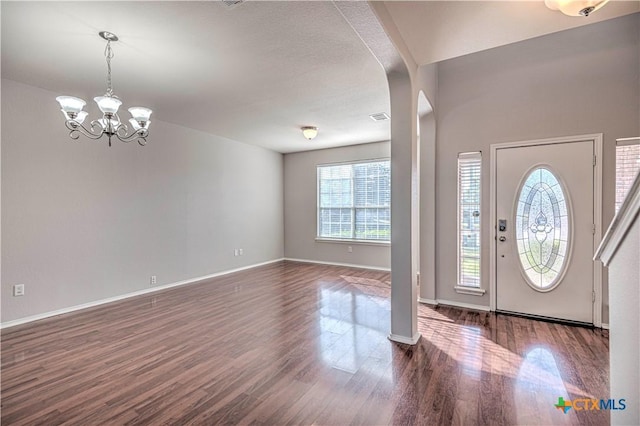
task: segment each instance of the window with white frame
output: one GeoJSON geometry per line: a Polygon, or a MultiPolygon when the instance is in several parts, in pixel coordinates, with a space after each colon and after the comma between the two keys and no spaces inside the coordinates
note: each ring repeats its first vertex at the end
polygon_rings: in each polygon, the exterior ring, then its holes
{"type": "Polygon", "coordinates": [[[640,138],[628,138],[624,139],[620,139],[616,141],[616,183],[615,212],[617,213],[634,181],[635,177],[640,169],[640,138]]]}
{"type": "Polygon", "coordinates": [[[480,288],[480,239],[481,183],[481,152],[470,152],[458,154],[458,266],[458,287],[480,288]]]}
{"type": "Polygon", "coordinates": [[[390,178],[390,160],[376,160],[364,162],[323,165],[317,167],[318,196],[317,209],[317,239],[324,239],[376,241],[390,241],[390,178]]]}

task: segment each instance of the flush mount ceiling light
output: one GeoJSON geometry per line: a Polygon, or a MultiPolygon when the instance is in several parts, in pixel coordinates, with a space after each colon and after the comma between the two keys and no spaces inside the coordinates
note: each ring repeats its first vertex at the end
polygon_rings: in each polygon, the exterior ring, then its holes
{"type": "Polygon", "coordinates": [[[111,43],[119,40],[115,34],[103,31],[98,34],[107,42],[104,53],[107,65],[107,89],[106,94],[93,98],[103,115],[102,119],[92,120],[89,129],[82,125],[88,113],[82,110],[86,104],[84,100],[70,96],[60,96],[56,98],[66,119],[65,124],[70,131],[69,136],[73,139],[78,139],[81,134],[91,139],[98,139],[106,135],[110,146],[112,137],[116,137],[123,142],[129,142],[136,140],[143,147],[146,143],[152,110],[144,107],[132,107],[128,109],[132,117],[129,121],[132,128],[130,133],[128,126],[121,122],[117,112],[122,102],[113,92],[111,78],[111,60],[114,55],[111,47],[111,43]]]}
{"type": "Polygon", "coordinates": [[[586,17],[606,4],[610,0],[545,0],[545,5],[552,10],[559,10],[566,15],[571,16],[584,16],[586,17]]]}
{"type": "Polygon", "coordinates": [[[301,128],[303,135],[306,139],[311,140],[315,138],[316,137],[318,133],[318,128],[316,127],[310,126],[306,126],[301,128]]]}

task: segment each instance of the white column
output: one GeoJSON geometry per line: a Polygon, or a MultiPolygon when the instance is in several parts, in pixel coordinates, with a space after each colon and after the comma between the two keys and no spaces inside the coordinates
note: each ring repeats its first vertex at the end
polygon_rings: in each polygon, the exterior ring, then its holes
{"type": "Polygon", "coordinates": [[[417,273],[419,234],[418,230],[419,214],[417,135],[417,103],[414,99],[409,74],[400,72],[391,72],[387,74],[390,90],[391,112],[391,268],[391,330],[390,339],[399,343],[415,344],[420,337],[417,328],[417,273]]]}
{"type": "MultiPolygon", "coordinates": [[[[334,4],[376,57],[386,72],[390,91],[391,117],[391,172],[392,176],[391,225],[392,238],[391,251],[391,331],[389,338],[394,341],[415,345],[420,336],[417,330],[417,269],[419,261],[419,191],[417,140],[417,95],[413,89],[410,74],[418,68],[396,27],[383,2],[335,2],[334,4]]],[[[435,66],[428,68],[427,77],[432,77],[435,66]]]]}

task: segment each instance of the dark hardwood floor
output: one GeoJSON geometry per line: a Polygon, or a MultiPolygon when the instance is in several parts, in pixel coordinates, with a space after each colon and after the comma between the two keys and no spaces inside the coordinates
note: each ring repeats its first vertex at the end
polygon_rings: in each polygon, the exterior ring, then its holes
{"type": "Polygon", "coordinates": [[[608,335],[602,331],[455,308],[419,306],[419,325],[423,337],[414,347],[389,342],[389,273],[288,262],[282,262],[190,285],[2,330],[1,424],[24,424],[177,424],[429,424],[609,424],[608,411],[569,411],[565,414],[554,406],[559,398],[609,398],[608,335]]]}

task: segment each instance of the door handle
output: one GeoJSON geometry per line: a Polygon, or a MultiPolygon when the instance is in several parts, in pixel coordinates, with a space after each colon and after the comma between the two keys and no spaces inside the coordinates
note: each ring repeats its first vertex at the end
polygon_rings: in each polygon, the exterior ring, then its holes
{"type": "Polygon", "coordinates": [[[506,237],[502,236],[500,236],[499,239],[500,242],[504,242],[506,241],[506,237]]]}

